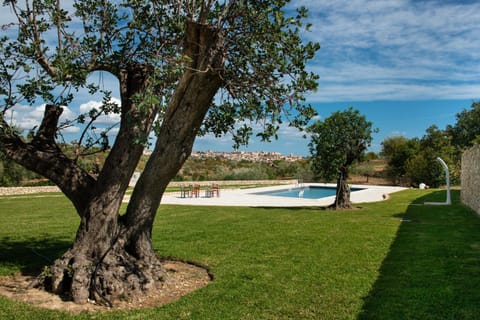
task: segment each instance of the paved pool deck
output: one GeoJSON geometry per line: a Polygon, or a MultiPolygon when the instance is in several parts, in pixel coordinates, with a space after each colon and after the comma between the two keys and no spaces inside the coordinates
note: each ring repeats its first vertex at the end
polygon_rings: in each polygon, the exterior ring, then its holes
{"type": "MultiPolygon", "coordinates": [[[[272,191],[311,186],[331,187],[335,187],[335,184],[308,183],[303,185],[286,185],[267,187],[243,189],[221,189],[219,197],[205,197],[205,189],[202,188],[199,197],[193,197],[181,198],[180,192],[164,194],[161,203],[164,204],[187,205],[222,206],[237,206],[260,207],[297,207],[328,206],[334,202],[335,196],[333,196],[317,199],[313,199],[273,196],[257,193],[272,191]]],[[[364,188],[363,190],[357,191],[351,193],[351,201],[354,203],[362,203],[383,201],[389,194],[406,189],[401,187],[378,186],[370,185],[351,185],[355,188],[364,188]]]]}

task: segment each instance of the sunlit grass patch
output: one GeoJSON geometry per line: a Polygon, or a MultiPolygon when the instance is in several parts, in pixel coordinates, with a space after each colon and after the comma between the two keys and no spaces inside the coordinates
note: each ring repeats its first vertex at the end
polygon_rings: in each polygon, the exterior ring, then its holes
{"type": "MultiPolygon", "coordinates": [[[[349,211],[334,211],[316,208],[197,207],[165,205],[160,208],[154,225],[153,242],[158,254],[197,262],[207,266],[214,275],[214,281],[206,287],[169,305],[153,309],[104,313],[95,315],[96,319],[361,319],[444,319],[474,319],[480,312],[478,308],[480,280],[480,218],[458,203],[459,191],[453,192],[454,206],[424,206],[423,201],[437,201],[445,195],[437,190],[409,190],[393,194],[388,201],[360,205],[360,209],[349,211]]],[[[43,199],[32,196],[13,199],[0,199],[0,274],[4,274],[34,269],[39,270],[52,259],[61,255],[73,239],[79,219],[66,198],[43,199]]],[[[37,310],[27,305],[0,298],[0,318],[37,319],[85,319],[88,315],[68,315],[58,312],[37,310]]]]}

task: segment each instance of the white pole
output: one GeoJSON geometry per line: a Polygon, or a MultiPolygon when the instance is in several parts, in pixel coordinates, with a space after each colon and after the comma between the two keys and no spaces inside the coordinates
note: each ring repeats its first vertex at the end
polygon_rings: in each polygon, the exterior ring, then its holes
{"type": "Polygon", "coordinates": [[[444,161],[439,157],[437,157],[437,159],[441,164],[445,170],[446,178],[447,190],[447,194],[446,201],[444,202],[426,202],[423,204],[428,205],[449,205],[451,204],[450,185],[449,172],[448,167],[444,161]]]}
{"type": "Polygon", "coordinates": [[[444,161],[444,160],[439,157],[437,157],[437,159],[441,164],[445,170],[446,179],[447,189],[447,196],[446,201],[445,203],[449,205],[451,204],[450,184],[449,174],[449,170],[448,167],[444,161]]]}

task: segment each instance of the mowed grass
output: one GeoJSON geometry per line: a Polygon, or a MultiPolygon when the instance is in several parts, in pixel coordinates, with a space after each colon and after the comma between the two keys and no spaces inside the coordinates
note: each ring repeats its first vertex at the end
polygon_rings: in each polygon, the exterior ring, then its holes
{"type": "MultiPolygon", "coordinates": [[[[193,261],[208,266],[215,279],[208,286],[166,306],[149,309],[74,315],[34,308],[29,305],[0,298],[0,319],[478,319],[480,312],[480,217],[459,204],[459,191],[453,192],[453,206],[424,206],[423,201],[443,201],[446,193],[436,190],[408,190],[393,195],[389,200],[380,203],[362,204],[360,209],[348,211],[331,211],[318,208],[268,208],[161,206],[156,219],[153,234],[154,245],[160,255],[193,261]]],[[[74,236],[79,221],[67,199],[61,197],[0,197],[0,274],[38,270],[67,249],[74,236]]]]}

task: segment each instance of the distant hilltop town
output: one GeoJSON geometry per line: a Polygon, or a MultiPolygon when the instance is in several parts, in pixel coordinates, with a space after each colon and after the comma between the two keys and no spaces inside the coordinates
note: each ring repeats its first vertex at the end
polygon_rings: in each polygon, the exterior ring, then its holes
{"type": "MultiPolygon", "coordinates": [[[[288,155],[284,155],[278,152],[248,152],[244,151],[224,152],[220,152],[208,150],[206,151],[193,151],[191,155],[191,159],[199,159],[218,158],[227,160],[238,161],[244,160],[248,161],[257,162],[270,162],[278,160],[282,160],[291,162],[303,159],[305,158],[301,156],[296,156],[292,154],[288,155]]],[[[148,155],[151,154],[151,150],[145,150],[144,154],[148,155]]]]}
{"type": "Polygon", "coordinates": [[[249,152],[243,151],[227,152],[205,151],[194,151],[190,156],[194,159],[219,158],[228,160],[237,161],[244,160],[256,162],[271,162],[276,160],[295,161],[303,159],[305,157],[290,155],[284,155],[278,152],[249,152]]]}

